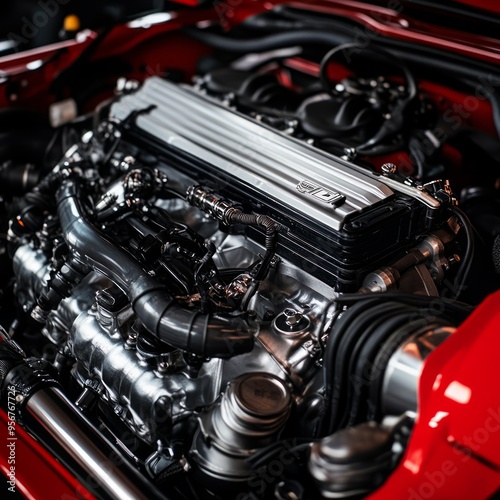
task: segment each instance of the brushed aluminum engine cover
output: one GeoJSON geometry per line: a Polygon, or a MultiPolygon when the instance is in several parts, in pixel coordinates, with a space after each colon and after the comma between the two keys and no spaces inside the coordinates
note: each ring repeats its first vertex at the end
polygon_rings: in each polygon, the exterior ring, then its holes
{"type": "Polygon", "coordinates": [[[177,84],[152,76],[134,93],[122,96],[111,108],[111,118],[122,122],[133,116],[126,139],[160,157],[167,174],[174,169],[189,177],[193,183],[208,183],[223,195],[240,203],[251,203],[289,229],[280,239],[281,255],[299,265],[308,261],[307,270],[343,290],[356,289],[362,275],[373,270],[378,263],[414,244],[417,236],[436,226],[440,204],[426,192],[385,177],[318,149],[304,141],[274,129],[229,107],[191,86],[177,84]]]}

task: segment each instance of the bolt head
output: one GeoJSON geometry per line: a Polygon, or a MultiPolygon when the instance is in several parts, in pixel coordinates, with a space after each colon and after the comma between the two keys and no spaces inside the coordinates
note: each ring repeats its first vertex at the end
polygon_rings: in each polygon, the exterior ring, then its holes
{"type": "Polygon", "coordinates": [[[302,317],[302,314],[294,309],[290,308],[288,308],[283,311],[283,313],[286,319],[286,324],[289,326],[293,326],[297,324],[301,321],[302,317]]]}
{"type": "Polygon", "coordinates": [[[381,166],[381,170],[383,174],[390,175],[395,174],[397,171],[397,167],[395,164],[391,163],[386,163],[381,166]]]}

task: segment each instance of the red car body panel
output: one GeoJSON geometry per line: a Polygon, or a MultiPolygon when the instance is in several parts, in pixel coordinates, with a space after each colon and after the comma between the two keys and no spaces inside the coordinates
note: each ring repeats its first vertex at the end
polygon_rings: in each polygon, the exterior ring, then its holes
{"type": "Polygon", "coordinates": [[[500,13],[500,5],[497,0],[456,0],[457,2],[492,12],[500,13]]]}
{"type": "Polygon", "coordinates": [[[416,500],[433,498],[446,499],[468,498],[485,499],[495,493],[500,486],[500,393],[497,386],[498,376],[498,353],[500,349],[500,291],[485,300],[458,330],[426,360],[419,387],[419,415],[408,446],[400,465],[383,486],[369,498],[376,500],[395,498],[406,498],[416,500]]]}
{"type": "MultiPolygon", "coordinates": [[[[91,59],[95,61],[115,57],[128,59],[135,71],[133,75],[126,75],[142,81],[145,77],[158,73],[158,64],[152,61],[160,61],[166,57],[161,48],[166,35],[182,27],[200,23],[221,22],[227,29],[242,22],[247,17],[272,8],[280,4],[287,3],[292,6],[345,17],[360,24],[358,43],[367,42],[363,27],[370,29],[381,35],[429,46],[494,63],[500,63],[500,40],[454,31],[407,18],[400,7],[396,10],[353,1],[317,0],[313,2],[277,0],[228,0],[215,3],[213,8],[189,9],[175,13],[170,21],[150,26],[146,29],[133,27],[129,24],[118,26],[111,31],[91,59]]],[[[35,109],[45,109],[54,99],[48,92],[48,88],[56,75],[75,61],[96,36],[92,31],[78,41],[67,41],[15,55],[0,58],[0,70],[9,75],[15,75],[15,83],[4,84],[0,97],[0,106],[16,106],[21,105],[35,109]],[[27,70],[26,63],[43,60],[43,65],[33,70],[27,70]]],[[[194,58],[201,55],[202,45],[183,37],[172,41],[173,46],[182,44],[182,49],[168,52],[169,59],[177,57],[181,65],[194,67],[194,58]]],[[[395,7],[401,4],[394,2],[395,7]]]]}

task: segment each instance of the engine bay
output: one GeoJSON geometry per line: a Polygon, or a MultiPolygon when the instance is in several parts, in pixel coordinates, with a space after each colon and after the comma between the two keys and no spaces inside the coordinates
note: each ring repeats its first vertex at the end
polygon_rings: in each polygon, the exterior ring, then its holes
{"type": "MultiPolygon", "coordinates": [[[[352,27],[348,21],[283,5],[250,17],[224,34],[216,24],[188,26],[180,35],[201,48],[191,72],[165,66],[142,79],[122,77],[106,101],[97,90],[84,104],[72,95],[81,110],[100,100],[98,107],[61,122],[49,135],[47,125],[30,124],[31,146],[9,147],[2,161],[2,350],[0,355],[1,381],[23,395],[17,411],[35,437],[64,459],[70,453],[50,419],[88,429],[77,439],[91,449],[88,463],[81,456],[72,467],[77,477],[84,477],[100,451],[122,455],[123,469],[109,471],[93,486],[99,496],[115,498],[362,498],[377,490],[401,462],[419,412],[419,380],[427,358],[451,337],[487,296],[500,288],[499,131],[497,96],[491,91],[473,97],[464,90],[472,85],[459,61],[434,61],[387,38],[368,45],[350,41],[352,27]],[[448,74],[430,77],[438,63],[447,66],[448,74]]],[[[20,136],[12,124],[32,116],[13,108],[3,140],[20,136]]],[[[50,109],[62,114],[61,100],[50,109]]]]}

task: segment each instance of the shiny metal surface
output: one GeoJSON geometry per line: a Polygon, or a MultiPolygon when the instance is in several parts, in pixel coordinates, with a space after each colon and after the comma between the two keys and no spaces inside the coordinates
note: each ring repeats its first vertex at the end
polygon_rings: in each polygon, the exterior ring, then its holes
{"type": "MultiPolygon", "coordinates": [[[[125,344],[129,334],[127,325],[131,323],[131,311],[119,313],[124,317],[112,319],[103,316],[99,309],[84,308],[74,323],[70,335],[70,348],[77,361],[77,373],[82,385],[89,377],[101,381],[105,389],[104,397],[131,429],[147,441],[154,442],[157,436],[156,402],[169,401],[168,412],[173,424],[190,414],[197,408],[210,404],[215,401],[224,385],[244,373],[255,371],[263,371],[292,382],[297,387],[303,388],[314,371],[320,353],[314,339],[322,337],[325,326],[321,318],[326,317],[334,292],[318,280],[283,260],[278,271],[264,283],[262,289],[252,301],[252,307],[262,316],[265,310],[273,310],[277,314],[286,309],[302,310],[307,309],[309,327],[295,335],[285,335],[274,328],[272,323],[261,324],[254,351],[223,362],[213,360],[205,363],[197,377],[192,378],[183,364],[164,373],[147,363],[132,349],[125,344]]],[[[225,267],[237,267],[249,265],[262,249],[246,237],[226,235],[217,231],[211,238],[218,248],[217,261],[225,267]]],[[[110,283],[101,276],[100,289],[108,287],[110,283]]],[[[97,277],[93,280],[93,289],[100,287],[97,277]]],[[[71,306],[68,298],[60,307],[71,306]]],[[[77,297],[70,303],[75,305],[77,297]]]]}
{"type": "Polygon", "coordinates": [[[389,361],[385,372],[382,390],[382,402],[384,415],[398,415],[408,411],[418,411],[418,401],[417,394],[420,376],[422,372],[425,359],[456,330],[450,326],[430,330],[426,328],[413,336],[398,348],[389,361]]]}
{"type": "Polygon", "coordinates": [[[70,296],[62,301],[56,310],[50,313],[41,332],[56,345],[60,345],[68,339],[69,333],[74,322],[81,312],[89,310],[94,303],[96,292],[111,284],[107,280],[97,273],[91,273],[81,281],[83,282],[75,288],[70,296]]]}
{"type": "Polygon", "coordinates": [[[279,378],[264,372],[243,374],[229,385],[219,407],[219,411],[214,413],[215,418],[214,423],[219,435],[226,443],[232,447],[252,448],[261,446],[283,426],[287,419],[291,403],[291,396],[287,387],[279,378]]]}
{"type": "MultiPolygon", "coordinates": [[[[116,283],[127,296],[139,320],[149,332],[172,346],[201,357],[228,357],[251,351],[254,345],[255,327],[239,315],[230,316],[224,311],[218,311],[216,315],[210,311],[201,313],[195,310],[185,308],[175,300],[156,278],[146,271],[137,259],[118,245],[88,219],[87,209],[82,202],[83,193],[82,186],[74,180],[68,180],[62,185],[57,193],[58,206],[57,211],[64,240],[72,254],[73,261],[83,262],[87,273],[92,269],[103,274],[116,283]]],[[[61,293],[56,290],[56,299],[73,287],[72,281],[64,283],[61,293]]],[[[53,302],[42,297],[49,306],[53,302]]]]}
{"type": "Polygon", "coordinates": [[[16,292],[21,303],[27,311],[31,308],[30,304],[34,302],[50,277],[50,271],[48,268],[49,261],[46,255],[40,250],[28,244],[19,246],[15,253],[13,260],[13,268],[17,279],[16,284],[16,292]]]}
{"type": "MultiPolygon", "coordinates": [[[[215,401],[223,386],[243,373],[254,371],[264,371],[294,383],[295,387],[303,387],[312,373],[319,354],[314,348],[325,327],[322,320],[335,294],[332,289],[306,272],[282,260],[277,271],[264,282],[259,293],[253,299],[252,306],[262,317],[266,310],[273,310],[277,316],[287,308],[306,312],[310,326],[296,335],[284,335],[276,330],[271,323],[263,323],[254,351],[223,363],[215,360],[205,363],[197,378],[191,378],[185,365],[171,366],[166,371],[159,365],[149,364],[126,344],[134,316],[129,308],[110,318],[94,307],[97,291],[108,288],[111,283],[107,278],[96,272],[90,273],[49,316],[43,332],[54,343],[61,347],[69,339],[69,349],[77,361],[75,372],[82,386],[89,378],[101,383],[105,389],[102,396],[129,427],[143,439],[154,443],[157,436],[157,402],[162,405],[161,411],[166,410],[173,424],[199,408],[215,401]]],[[[212,230],[206,236],[217,246],[216,263],[222,267],[244,267],[250,265],[264,249],[246,237],[222,233],[205,221],[205,216],[199,212],[188,211],[190,226],[212,230]]],[[[33,291],[39,290],[49,277],[48,259],[42,253],[25,244],[17,250],[15,260],[18,288],[26,291],[26,302],[34,300],[33,291]]],[[[184,215],[185,204],[176,208],[184,215]]]]}
{"type": "Polygon", "coordinates": [[[233,482],[246,481],[252,472],[245,460],[254,451],[272,443],[285,423],[289,415],[292,399],[289,389],[278,377],[265,372],[256,372],[242,375],[229,384],[219,404],[200,414],[199,419],[200,427],[193,441],[191,457],[200,469],[209,476],[233,482]]]}
{"type": "MultiPolygon", "coordinates": [[[[222,174],[239,179],[249,185],[258,187],[262,192],[301,213],[336,230],[340,230],[347,216],[364,210],[390,197],[394,193],[383,180],[347,162],[269,128],[262,124],[229,109],[214,100],[187,87],[182,87],[153,76],[135,93],[124,97],[112,107],[111,117],[123,121],[133,110],[144,109],[154,103],[156,109],[137,117],[136,123],[139,128],[172,146],[204,160],[218,168],[222,174]],[[340,193],[346,201],[338,206],[331,205],[326,197],[318,197],[297,188],[305,184],[317,186],[314,193],[321,189],[326,193],[340,193]]],[[[422,192],[411,188],[414,197],[421,198],[422,192]]]]}
{"type": "MultiPolygon", "coordinates": [[[[169,430],[176,422],[192,413],[195,408],[211,404],[217,397],[220,391],[220,362],[215,360],[205,363],[196,378],[191,378],[185,366],[173,372],[162,373],[161,367],[142,359],[135,349],[126,348],[125,340],[128,336],[125,325],[110,331],[99,323],[98,311],[94,308],[78,317],[72,328],[70,347],[72,355],[78,360],[77,373],[82,384],[89,378],[98,380],[105,389],[103,396],[130,428],[143,439],[152,443],[157,440],[160,426],[169,430]],[[166,420],[165,413],[171,421],[166,420]]],[[[122,313],[129,320],[131,316],[126,311],[122,313]]]]}
{"type": "Polygon", "coordinates": [[[148,482],[131,466],[127,463],[122,461],[118,464],[110,460],[110,456],[119,457],[119,452],[109,443],[102,436],[95,428],[58,389],[51,388],[36,392],[29,400],[26,406],[27,410],[36,420],[71,456],[76,462],[88,475],[89,482],[93,482],[108,495],[113,499],[122,500],[133,500],[159,498],[164,498],[154,486],[148,482]]]}

